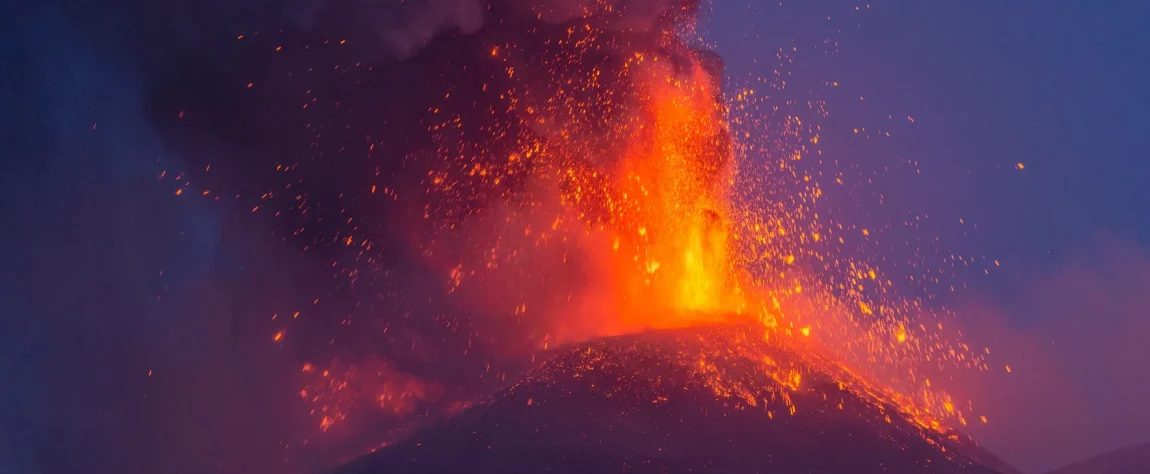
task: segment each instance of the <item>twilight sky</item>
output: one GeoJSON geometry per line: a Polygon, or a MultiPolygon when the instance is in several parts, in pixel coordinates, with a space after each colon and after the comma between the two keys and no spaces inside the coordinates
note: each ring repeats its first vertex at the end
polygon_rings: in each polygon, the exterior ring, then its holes
{"type": "MultiPolygon", "coordinates": [[[[259,136],[261,123],[244,122],[245,117],[273,117],[258,101],[236,105],[244,113],[211,115],[192,135],[171,133],[176,104],[211,113],[228,110],[237,95],[223,86],[172,102],[161,91],[275,69],[232,40],[248,18],[234,11],[120,0],[100,9],[70,1],[0,6],[0,219],[5,227],[0,243],[0,473],[115,472],[262,472],[283,467],[284,442],[312,425],[293,405],[298,356],[266,344],[267,328],[250,317],[274,305],[286,312],[314,281],[296,276],[312,264],[292,248],[267,244],[269,223],[246,212],[173,196],[171,182],[156,181],[156,174],[248,152],[261,140],[290,144],[301,137],[259,136]]],[[[817,88],[827,103],[823,152],[866,169],[888,168],[871,189],[884,199],[840,197],[839,207],[855,209],[859,221],[885,222],[910,212],[932,216],[915,232],[938,239],[941,247],[1002,262],[997,271],[958,273],[966,288],[939,296],[970,339],[993,350],[992,364],[1014,368],[959,381],[963,392],[984,406],[991,423],[970,429],[994,451],[1026,472],[1041,472],[1096,453],[1147,440],[1145,428],[1150,422],[1150,344],[1150,207],[1149,120],[1150,36],[1143,31],[1150,4],[1138,1],[990,1],[760,2],[715,0],[706,28],[733,79],[772,75],[777,49],[792,47],[795,97],[817,88]],[[893,136],[860,139],[853,128],[889,130],[893,136]],[[818,87],[824,80],[840,83],[834,90],[818,87]],[[838,44],[827,55],[826,38],[838,44]]],[[[306,473],[310,460],[293,460],[293,469],[306,473]]],[[[461,15],[452,24],[472,29],[461,15]]]]}
{"type": "Polygon", "coordinates": [[[1144,112],[1150,105],[1150,38],[1142,24],[1150,15],[1150,3],[1136,1],[908,2],[769,2],[749,6],[741,2],[716,2],[709,31],[732,76],[771,74],[773,53],[777,48],[796,45],[796,88],[818,81],[839,81],[840,87],[828,99],[827,154],[876,168],[907,160],[918,160],[920,173],[892,171],[877,187],[886,204],[860,210],[880,217],[910,210],[932,216],[920,232],[940,237],[941,246],[1002,262],[989,276],[979,270],[962,276],[969,288],[943,297],[973,341],[986,341],[999,365],[1012,364],[1012,374],[992,374],[967,383],[990,413],[991,424],[973,429],[995,451],[1024,471],[1039,472],[1100,452],[1150,439],[1144,429],[1150,417],[1150,371],[1150,346],[1143,341],[1150,327],[1150,195],[1143,190],[1150,182],[1150,121],[1144,112]],[[854,126],[893,130],[890,139],[844,140],[854,126]],[[829,57],[813,47],[828,37],[838,41],[838,54],[829,57]],[[915,118],[914,124],[888,122],[886,116],[915,118]],[[840,6],[828,21],[826,3],[840,6]]]}

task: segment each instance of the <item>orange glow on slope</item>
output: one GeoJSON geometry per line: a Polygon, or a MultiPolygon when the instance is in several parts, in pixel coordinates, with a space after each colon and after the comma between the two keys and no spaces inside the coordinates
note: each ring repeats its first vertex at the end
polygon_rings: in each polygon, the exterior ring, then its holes
{"type": "MultiPolygon", "coordinates": [[[[422,217],[444,235],[465,234],[473,252],[454,259],[437,254],[448,294],[475,284],[486,297],[482,276],[544,280],[562,267],[532,258],[545,249],[561,255],[562,265],[577,265],[587,275],[587,285],[541,285],[543,292],[568,293],[564,308],[547,307],[550,318],[539,318],[537,346],[651,329],[679,328],[719,322],[760,323],[765,339],[787,337],[808,348],[822,348],[838,358],[853,378],[873,383],[862,388],[908,412],[923,428],[940,429],[940,419],[972,416],[970,405],[958,405],[932,383],[922,367],[986,368],[982,357],[959,342],[942,337],[921,301],[895,296],[892,279],[878,263],[852,259],[849,252],[883,236],[881,229],[844,224],[819,211],[824,185],[844,185],[843,175],[820,160],[818,127],[788,113],[758,123],[752,107],[767,99],[752,89],[740,89],[724,97],[705,54],[685,44],[690,24],[660,31],[660,49],[635,51],[617,57],[602,52],[629,49],[626,36],[587,24],[574,25],[558,38],[534,38],[538,44],[497,43],[483,48],[481,55],[494,72],[477,87],[491,101],[490,122],[474,127],[482,133],[464,133],[474,115],[473,102],[451,107],[451,93],[445,93],[442,105],[429,107],[427,132],[435,146],[419,157],[430,164],[419,192],[431,197],[422,217]],[[468,205],[485,197],[498,204],[476,210],[468,205]],[[734,136],[735,124],[760,131],[734,136]],[[509,182],[523,182],[527,192],[509,191],[509,182]]],[[[405,375],[387,372],[386,382],[372,382],[368,395],[388,414],[405,414],[414,401],[435,394],[399,382],[405,375]],[[405,387],[396,395],[381,392],[378,387],[405,387]]],[[[330,382],[326,377],[308,392],[325,429],[346,418],[348,384],[330,382]]],[[[537,313],[523,301],[498,301],[491,304],[519,322],[537,313]]],[[[780,372],[778,379],[797,389],[803,377],[780,372]]],[[[360,245],[349,234],[337,239],[344,246],[360,245]]],[[[821,103],[812,102],[811,111],[822,115],[821,103]]],[[[394,188],[379,186],[395,201],[394,188]]]]}

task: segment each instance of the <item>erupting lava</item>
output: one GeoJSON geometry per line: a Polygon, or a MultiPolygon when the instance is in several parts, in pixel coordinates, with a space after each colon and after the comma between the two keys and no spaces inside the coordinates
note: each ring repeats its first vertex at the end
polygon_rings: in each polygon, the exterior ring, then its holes
{"type": "MultiPolygon", "coordinates": [[[[477,346],[489,346],[488,356],[525,345],[538,349],[603,336],[722,323],[751,324],[762,338],[793,338],[797,347],[835,357],[853,385],[894,406],[923,429],[944,432],[947,418],[965,424],[974,414],[931,383],[931,375],[945,367],[987,368],[980,353],[941,333],[943,327],[918,300],[899,298],[889,277],[877,265],[848,257],[843,248],[871,239],[873,232],[836,221],[818,209],[824,183],[842,183],[843,176],[818,157],[819,127],[792,114],[757,115],[770,96],[750,88],[722,93],[722,62],[695,35],[697,2],[651,2],[658,14],[608,0],[598,0],[579,8],[539,7],[526,11],[505,2],[490,2],[484,28],[441,47],[466,60],[434,69],[442,80],[426,86],[438,95],[423,113],[424,136],[412,138],[394,170],[377,171],[369,190],[357,190],[395,211],[389,223],[445,282],[442,297],[495,316],[490,319],[430,314],[458,347],[457,358],[471,357],[477,346]]],[[[450,402],[456,411],[469,402],[439,384],[425,384],[385,363],[383,370],[341,370],[318,363],[304,366],[310,389],[302,391],[325,431],[348,417],[349,398],[368,398],[393,417],[420,413],[418,401],[450,402]],[[372,381],[351,381],[358,372],[372,381]]],[[[377,245],[357,224],[331,240],[358,249],[357,266],[341,272],[354,283],[389,274],[377,245]]],[[[495,370],[488,359],[480,378],[508,384],[506,367],[495,370]]],[[[807,103],[816,116],[825,114],[820,101],[807,103]]],[[[798,374],[792,382],[782,375],[779,387],[799,386],[798,374]]],[[[419,317],[407,304],[403,319],[419,317]]]]}
{"type": "MultiPolygon", "coordinates": [[[[701,312],[720,314],[741,309],[726,243],[728,203],[725,191],[733,161],[725,109],[718,88],[717,71],[704,68],[705,52],[689,48],[681,38],[687,21],[693,19],[694,4],[666,11],[650,31],[612,30],[596,17],[612,13],[608,5],[603,11],[594,11],[551,36],[539,32],[528,44],[508,43],[491,47],[492,60],[505,64],[506,84],[500,89],[515,122],[510,128],[526,128],[529,132],[518,136],[505,170],[479,170],[478,181],[448,183],[452,187],[474,188],[519,172],[520,160],[526,160],[526,178],[536,193],[526,200],[532,213],[546,215],[551,225],[543,230],[544,240],[554,232],[574,241],[559,244],[579,252],[593,267],[590,287],[576,292],[583,312],[601,315],[590,335],[614,334],[649,327],[673,327],[688,324],[701,312]]],[[[524,220],[525,214],[510,212],[506,219],[524,220]]],[[[523,222],[525,235],[531,233],[530,222],[523,222]]]]}
{"type": "Polygon", "coordinates": [[[633,132],[622,145],[622,155],[614,169],[606,170],[604,179],[595,183],[599,171],[577,178],[574,190],[564,193],[563,200],[578,207],[585,204],[605,212],[591,230],[605,233],[610,249],[601,244],[587,250],[591,259],[608,259],[609,306],[591,309],[614,316],[615,321],[606,321],[600,329],[606,335],[646,328],[679,327],[741,311],[744,305],[728,254],[728,203],[725,189],[732,161],[724,110],[713,79],[703,68],[696,57],[689,56],[680,77],[659,75],[665,68],[647,66],[641,54],[623,69],[645,71],[635,81],[639,94],[632,123],[625,125],[633,132]],[[588,194],[601,202],[586,202],[588,194]]]}

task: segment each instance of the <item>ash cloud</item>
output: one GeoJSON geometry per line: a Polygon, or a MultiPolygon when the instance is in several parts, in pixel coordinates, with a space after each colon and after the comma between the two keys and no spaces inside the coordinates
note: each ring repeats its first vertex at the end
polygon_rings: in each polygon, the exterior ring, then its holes
{"type": "MultiPolygon", "coordinates": [[[[527,363],[555,320],[508,319],[497,300],[533,298],[532,307],[561,306],[566,295],[554,288],[579,288],[588,278],[577,266],[539,280],[511,273],[447,294],[447,275],[459,256],[472,257],[493,240],[512,239],[512,229],[498,229],[498,195],[532,192],[528,183],[511,181],[446,205],[423,195],[432,158],[408,158],[435,147],[427,133],[429,109],[450,91],[460,114],[492,106],[478,86],[504,72],[483,59],[488,45],[503,40],[532,41],[526,30],[558,36],[574,23],[595,22],[618,35],[623,50],[659,50],[654,40],[660,22],[695,5],[664,0],[599,2],[441,0],[406,2],[152,2],[120,0],[102,3],[63,1],[5,6],[0,24],[0,116],[6,168],[0,210],[11,231],[3,236],[3,304],[0,407],[0,472],[307,472],[332,463],[324,443],[361,447],[357,435],[389,433],[410,423],[393,413],[431,418],[504,382],[527,363]],[[394,412],[367,413],[327,440],[316,434],[317,420],[297,398],[302,364],[375,360],[407,385],[432,387],[394,412]],[[443,236],[422,214],[436,204],[436,219],[460,219],[473,229],[488,226],[480,240],[461,234],[443,236]],[[336,244],[350,233],[371,243],[370,260],[357,247],[336,244]],[[287,326],[284,344],[275,344],[270,335],[287,326]],[[399,195],[355,193],[376,186],[399,195]],[[291,327],[282,322],[297,311],[303,314],[291,327]]],[[[521,259],[558,262],[566,256],[552,248],[521,259]]],[[[488,132],[483,119],[459,133],[472,140],[488,132]]]]}

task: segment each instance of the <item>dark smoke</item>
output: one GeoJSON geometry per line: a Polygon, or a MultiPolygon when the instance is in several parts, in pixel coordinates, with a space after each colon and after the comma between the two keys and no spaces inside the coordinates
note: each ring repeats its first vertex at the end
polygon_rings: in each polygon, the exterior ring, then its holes
{"type": "MultiPolygon", "coordinates": [[[[444,143],[487,143],[486,158],[503,155],[514,143],[489,140],[496,127],[512,137],[550,132],[521,124],[523,110],[508,110],[482,88],[531,88],[544,98],[557,78],[579,77],[594,65],[610,72],[621,56],[635,51],[677,57],[657,40],[697,6],[664,0],[591,2],[501,0],[260,2],[119,0],[110,2],[66,1],[5,5],[0,14],[0,146],[4,149],[0,294],[3,310],[0,344],[0,472],[294,472],[314,470],[420,420],[432,419],[502,383],[531,361],[531,354],[561,328],[555,311],[507,317],[521,301],[531,309],[561,306],[587,280],[586,269],[568,264],[565,248],[545,248],[513,256],[499,273],[464,277],[468,282],[449,294],[448,275],[457,262],[486,258],[487,249],[520,247],[521,227],[509,226],[498,216],[518,212],[537,190],[521,179],[450,196],[426,193],[429,170],[446,168],[444,143]],[[357,365],[428,387],[400,413],[358,408],[352,419],[324,434],[296,393],[303,382],[300,367],[309,362],[325,367],[357,365]],[[579,63],[545,69],[527,59],[549,55],[545,42],[588,23],[612,34],[611,48],[591,52],[579,63]],[[487,55],[492,44],[522,44],[520,76],[512,81],[487,55]],[[435,108],[467,118],[453,136],[429,134],[435,108]],[[552,269],[545,275],[515,270],[527,265],[552,269]],[[271,334],[286,327],[284,342],[274,344],[271,334]]],[[[586,137],[589,166],[612,161],[608,126],[586,137]]],[[[615,83],[606,92],[626,103],[630,86],[615,83]]],[[[591,111],[607,123],[617,118],[604,111],[591,111]]]]}

